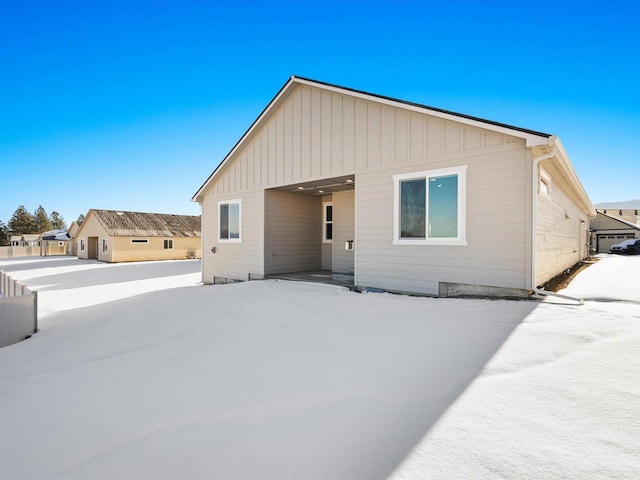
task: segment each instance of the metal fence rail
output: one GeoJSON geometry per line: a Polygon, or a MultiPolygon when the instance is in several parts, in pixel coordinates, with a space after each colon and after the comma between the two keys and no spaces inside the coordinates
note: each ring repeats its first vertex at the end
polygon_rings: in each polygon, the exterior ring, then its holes
{"type": "Polygon", "coordinates": [[[0,347],[2,347],[16,343],[28,337],[37,331],[37,292],[33,292],[19,282],[13,279],[3,271],[0,271],[0,347]]]}

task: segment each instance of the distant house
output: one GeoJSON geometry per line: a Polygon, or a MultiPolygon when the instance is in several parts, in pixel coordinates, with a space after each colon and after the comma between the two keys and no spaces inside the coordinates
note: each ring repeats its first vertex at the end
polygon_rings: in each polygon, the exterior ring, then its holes
{"type": "Polygon", "coordinates": [[[76,233],[75,239],[78,258],[95,259],[106,262],[123,262],[201,258],[201,221],[199,216],[177,215],[91,209],[87,214],[85,220],[76,233]]]}
{"type": "Polygon", "coordinates": [[[80,226],[76,221],[73,221],[69,227],[67,231],[67,235],[69,238],[67,245],[67,249],[66,254],[72,256],[77,256],[76,246],[76,242],[77,243],[75,239],[80,226]]]}
{"type": "Polygon", "coordinates": [[[640,216],[638,216],[638,210],[632,209],[597,209],[597,216],[590,220],[591,240],[591,246],[596,253],[608,253],[612,245],[616,244],[628,239],[640,238],[640,216]]]}
{"type": "Polygon", "coordinates": [[[67,229],[55,229],[57,230],[52,230],[41,233],[39,237],[40,241],[40,256],[64,255],[66,254],[67,246],[70,241],[67,229]]]}
{"type": "Polygon", "coordinates": [[[552,135],[294,76],[286,83],[192,198],[201,204],[203,216],[203,283],[210,283],[267,278],[276,274],[317,270],[352,275],[354,286],[445,296],[462,294],[523,295],[588,256],[588,221],[596,213],[558,137],[552,135]]]}
{"type": "Polygon", "coordinates": [[[39,234],[24,234],[20,235],[10,235],[10,246],[15,247],[32,247],[41,245],[40,244],[39,234]]]}

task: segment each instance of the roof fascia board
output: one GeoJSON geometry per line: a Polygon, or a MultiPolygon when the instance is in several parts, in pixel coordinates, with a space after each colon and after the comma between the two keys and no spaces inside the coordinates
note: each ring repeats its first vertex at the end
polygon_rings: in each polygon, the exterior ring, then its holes
{"type": "Polygon", "coordinates": [[[578,198],[582,204],[583,209],[588,216],[588,218],[594,218],[596,215],[596,211],[587,193],[578,177],[576,172],[572,165],[561,141],[558,136],[552,136],[548,143],[556,147],[557,154],[555,157],[559,162],[563,170],[567,176],[578,198]]]}

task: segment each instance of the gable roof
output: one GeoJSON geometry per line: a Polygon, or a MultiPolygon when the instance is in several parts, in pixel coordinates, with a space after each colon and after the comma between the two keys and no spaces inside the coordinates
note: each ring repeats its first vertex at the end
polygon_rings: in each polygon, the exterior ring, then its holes
{"type": "Polygon", "coordinates": [[[384,96],[293,75],[288,80],[221,162],[202,185],[192,198],[192,201],[201,201],[201,195],[215,176],[270,114],[298,85],[305,85],[388,105],[470,125],[521,138],[525,140],[528,147],[550,143],[549,142],[552,135],[459,113],[384,96]]]}
{"type": "MultiPolygon", "coordinates": [[[[622,218],[616,217],[607,213],[605,208],[605,211],[596,210],[598,216],[601,216],[611,220],[615,223],[621,224],[619,228],[623,228],[640,230],[640,225],[634,223],[626,220],[622,218]]],[[[601,230],[612,229],[607,227],[600,227],[601,230]]]]}
{"type": "Polygon", "coordinates": [[[133,212],[95,209],[90,209],[82,226],[86,225],[90,215],[94,216],[106,231],[109,236],[116,237],[201,237],[201,216],[133,212]]]}
{"type": "Polygon", "coordinates": [[[69,240],[70,238],[67,233],[67,229],[55,229],[40,233],[41,240],[57,240],[62,241],[69,240]]]}

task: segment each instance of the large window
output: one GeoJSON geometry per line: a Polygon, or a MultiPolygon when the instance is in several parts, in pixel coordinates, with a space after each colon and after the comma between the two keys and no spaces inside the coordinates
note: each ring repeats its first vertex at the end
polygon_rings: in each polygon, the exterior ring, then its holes
{"type": "Polygon", "coordinates": [[[395,203],[394,207],[394,244],[466,245],[466,166],[459,167],[412,173],[394,176],[395,203]]]}
{"type": "Polygon", "coordinates": [[[223,201],[219,203],[219,240],[233,242],[241,242],[241,214],[242,216],[241,200],[237,200],[223,201]]]}
{"type": "Polygon", "coordinates": [[[327,243],[331,243],[333,238],[333,207],[332,203],[323,203],[323,242],[327,243]]]}

